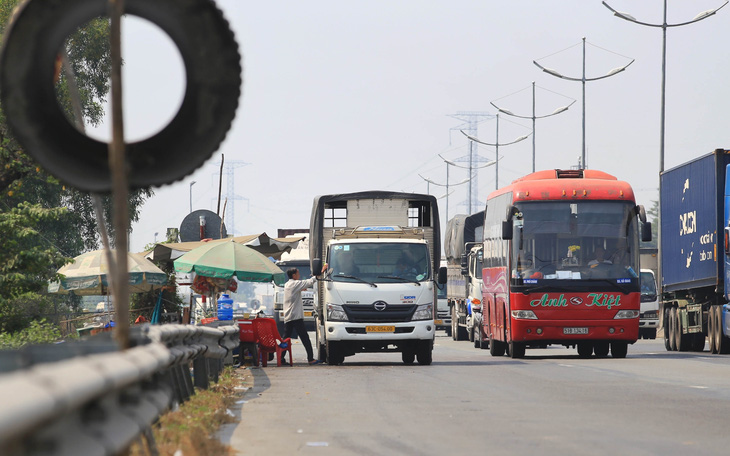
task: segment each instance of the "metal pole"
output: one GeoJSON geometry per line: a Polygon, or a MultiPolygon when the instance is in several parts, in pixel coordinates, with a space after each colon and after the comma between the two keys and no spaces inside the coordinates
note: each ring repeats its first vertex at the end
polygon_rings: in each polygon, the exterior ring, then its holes
{"type": "Polygon", "coordinates": [[[499,167],[498,161],[499,139],[499,114],[496,114],[496,130],[495,153],[495,189],[499,189],[498,178],[498,165],[499,167]]]}
{"type": "Polygon", "coordinates": [[[586,168],[585,158],[586,146],[585,142],[586,134],[586,119],[585,96],[585,92],[586,74],[585,76],[586,58],[585,44],[586,38],[584,37],[582,38],[583,44],[583,56],[582,79],[582,95],[583,99],[582,102],[583,106],[582,123],[582,145],[581,166],[581,170],[586,168]]]}
{"type": "Polygon", "coordinates": [[[449,217],[448,199],[449,197],[449,165],[450,164],[446,163],[447,168],[446,183],[446,220],[448,223],[449,217]]]}
{"type": "MultiPolygon", "coordinates": [[[[662,201],[662,192],[661,175],[664,170],[665,140],[665,90],[666,68],[666,43],[667,21],[667,1],[664,0],[664,4],[662,30],[663,39],[662,40],[662,65],[661,88],[660,119],[660,147],[659,194],[657,212],[657,219],[658,223],[657,230],[657,271],[660,287],[659,293],[660,299],[663,291],[661,284],[663,284],[662,257],[662,247],[661,243],[662,235],[661,209],[662,201]]],[[[661,322],[662,330],[667,331],[663,324],[664,318],[663,305],[660,309],[661,322]]]]}
{"type": "Polygon", "coordinates": [[[532,85],[532,121],[533,125],[532,138],[532,169],[533,174],[536,169],[535,165],[536,149],[536,138],[535,140],[536,132],[536,116],[535,105],[536,101],[535,92],[535,83],[533,80],[532,85]]]}

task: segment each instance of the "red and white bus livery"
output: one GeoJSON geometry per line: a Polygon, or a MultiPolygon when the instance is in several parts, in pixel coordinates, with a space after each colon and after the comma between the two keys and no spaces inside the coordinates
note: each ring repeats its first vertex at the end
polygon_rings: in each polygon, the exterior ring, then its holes
{"type": "Polygon", "coordinates": [[[532,173],[490,194],[486,204],[484,230],[482,304],[483,319],[481,340],[488,340],[491,355],[500,356],[506,353],[513,358],[523,358],[527,347],[544,347],[554,344],[576,347],[581,357],[612,355],[618,358],[626,357],[628,346],[638,340],[640,303],[639,240],[651,241],[651,229],[642,206],[637,206],[631,186],[604,172],[587,170],[549,170],[532,173]]]}

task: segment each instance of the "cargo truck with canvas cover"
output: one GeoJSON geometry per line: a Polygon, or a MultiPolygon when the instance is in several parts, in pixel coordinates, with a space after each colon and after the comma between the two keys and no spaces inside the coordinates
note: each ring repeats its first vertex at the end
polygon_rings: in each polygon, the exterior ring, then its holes
{"type": "Polygon", "coordinates": [[[452,324],[451,335],[454,340],[462,340],[481,341],[478,321],[481,321],[482,250],[484,210],[471,215],[459,214],[447,222],[444,244],[444,250],[447,262],[447,297],[451,313],[451,320],[452,324]]]}
{"type": "Polygon", "coordinates": [[[632,186],[602,171],[586,170],[547,170],[530,174],[490,194],[487,200],[484,229],[484,254],[482,311],[484,320],[483,331],[489,338],[489,350],[495,357],[507,352],[511,357],[522,358],[527,347],[543,347],[553,344],[576,346],[580,356],[606,357],[610,351],[613,357],[626,357],[628,346],[638,339],[640,305],[639,240],[651,240],[651,226],[646,220],[643,207],[636,205],[632,186]]]}
{"type": "Polygon", "coordinates": [[[730,164],[730,150],[718,149],[661,173],[661,231],[660,241],[661,275],[659,279],[665,344],[667,351],[703,351],[707,337],[710,353],[730,353],[730,255],[730,181],[727,169],[730,164]]]}
{"type": "Polygon", "coordinates": [[[439,270],[441,250],[438,209],[435,197],[428,195],[379,191],[319,196],[314,199],[310,228],[310,253],[313,270],[320,270],[324,261],[328,264],[328,270],[318,284],[316,340],[320,359],[330,364],[341,364],[347,356],[363,352],[400,351],[404,363],[411,364],[417,359],[419,364],[431,364],[435,330],[435,317],[437,298],[437,281],[445,283],[445,269],[439,270]]]}

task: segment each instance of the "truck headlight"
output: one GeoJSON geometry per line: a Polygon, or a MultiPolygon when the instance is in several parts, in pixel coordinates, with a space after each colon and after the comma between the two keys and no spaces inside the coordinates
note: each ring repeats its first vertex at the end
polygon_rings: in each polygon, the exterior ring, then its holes
{"type": "Polygon", "coordinates": [[[330,321],[348,321],[347,315],[341,305],[327,304],[328,313],[327,314],[327,319],[330,321]]]}
{"type": "Polygon", "coordinates": [[[419,305],[417,309],[412,318],[412,320],[428,320],[433,319],[433,315],[432,304],[427,304],[425,305],[419,305]]]}
{"type": "Polygon", "coordinates": [[[511,316],[516,319],[527,319],[536,320],[538,319],[534,312],[530,310],[514,310],[512,311],[511,312],[511,316]]]}
{"type": "Polygon", "coordinates": [[[639,316],[639,311],[637,310],[621,310],[616,313],[614,319],[625,319],[638,318],[639,316]]]}

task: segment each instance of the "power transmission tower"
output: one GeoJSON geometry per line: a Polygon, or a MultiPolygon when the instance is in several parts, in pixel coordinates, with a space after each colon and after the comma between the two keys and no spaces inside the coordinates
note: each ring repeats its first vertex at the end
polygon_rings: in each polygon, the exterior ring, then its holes
{"type": "MultiPolygon", "coordinates": [[[[478,196],[478,164],[492,161],[479,155],[476,141],[469,141],[469,154],[451,161],[468,163],[469,183],[467,193],[467,200],[458,204],[467,206],[469,215],[479,211],[480,207],[478,196]]],[[[486,112],[464,111],[459,111],[454,114],[449,116],[465,123],[453,128],[449,130],[462,130],[472,136],[477,136],[478,123],[485,120],[495,118],[495,115],[486,112]]]]}
{"type": "MultiPolygon", "coordinates": [[[[235,191],[235,184],[234,169],[249,165],[247,162],[234,160],[223,160],[223,175],[225,179],[226,190],[221,199],[229,201],[225,207],[224,221],[226,226],[226,230],[228,234],[233,236],[237,235],[235,228],[235,200],[245,200],[247,203],[247,213],[249,209],[249,199],[236,194],[235,191]]],[[[216,163],[212,163],[212,165],[217,165],[220,170],[220,161],[216,163]]],[[[218,175],[216,172],[214,181],[217,181],[218,175]]]]}

